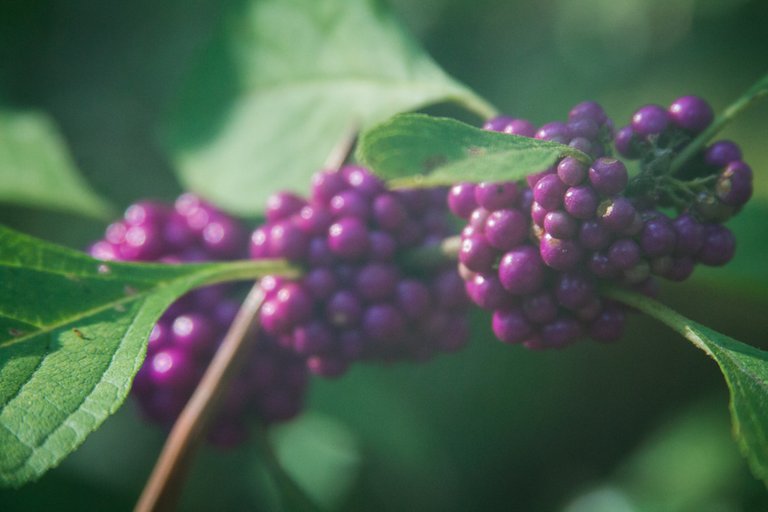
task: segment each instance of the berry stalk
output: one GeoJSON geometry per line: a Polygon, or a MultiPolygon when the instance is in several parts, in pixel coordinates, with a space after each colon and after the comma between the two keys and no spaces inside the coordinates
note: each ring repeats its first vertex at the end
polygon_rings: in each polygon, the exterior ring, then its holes
{"type": "Polygon", "coordinates": [[[174,509],[191,459],[197,447],[229,381],[238,368],[248,347],[248,342],[254,338],[248,335],[253,329],[257,328],[259,311],[264,300],[264,293],[257,282],[250,291],[220,346],[190,399],[187,403],[173,427],[149,479],[135,508],[137,512],[174,509]]]}
{"type": "Polygon", "coordinates": [[[714,120],[710,125],[678,154],[674,159],[671,164],[670,170],[672,174],[679,170],[690,158],[696,154],[718,133],[729,123],[761,97],[768,95],[768,73],[760,79],[738,99],[729,106],[718,116],[714,120]]]}

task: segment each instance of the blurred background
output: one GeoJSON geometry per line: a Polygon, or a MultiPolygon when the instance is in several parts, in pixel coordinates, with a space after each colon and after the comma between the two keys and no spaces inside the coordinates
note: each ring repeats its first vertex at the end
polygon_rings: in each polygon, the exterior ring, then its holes
{"type": "MultiPolygon", "coordinates": [[[[320,502],[334,510],[499,510],[589,512],[768,511],[766,488],[750,474],[730,434],[727,391],[715,364],[685,341],[651,320],[633,317],[625,340],[611,347],[586,342],[559,352],[534,353],[495,342],[483,314],[476,314],[473,341],[463,352],[422,365],[355,367],[338,381],[314,380],[305,416],[273,432],[276,449],[290,473],[320,502]]],[[[545,0],[535,1],[487,0],[390,0],[396,15],[447,72],[465,83],[505,112],[540,123],[564,119],[570,106],[587,98],[600,101],[619,126],[627,122],[635,107],[651,102],[666,105],[681,94],[701,94],[719,111],[768,70],[768,2],[760,0],[545,0]]],[[[142,197],[173,199],[180,191],[170,162],[157,143],[157,131],[189,65],[195,59],[228,3],[211,0],[108,2],[88,0],[4,0],[0,7],[0,106],[48,111],[58,125],[77,165],[95,189],[121,208],[142,197]]],[[[688,316],[747,343],[768,349],[768,280],[766,222],[768,218],[768,100],[741,116],[723,135],[739,142],[756,175],[756,197],[732,223],[740,245],[731,266],[709,272],[699,268],[688,283],[663,289],[664,301],[688,316]]],[[[162,445],[163,433],[141,423],[129,402],[72,456],[36,483],[16,491],[0,490],[0,510],[126,510],[132,507],[162,445]]],[[[258,449],[251,445],[235,452],[204,451],[196,463],[183,499],[183,510],[271,510],[279,505],[274,485],[259,461],[258,449]]],[[[0,205],[0,223],[79,249],[102,235],[105,224],[78,216],[0,205]]]]}

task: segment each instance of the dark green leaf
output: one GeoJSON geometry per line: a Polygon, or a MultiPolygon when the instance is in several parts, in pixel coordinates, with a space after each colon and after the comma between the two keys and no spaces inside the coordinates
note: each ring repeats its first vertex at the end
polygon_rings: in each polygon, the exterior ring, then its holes
{"type": "Polygon", "coordinates": [[[269,272],[284,272],[291,269],[279,262],[236,262],[190,265],[148,265],[98,261],[80,253],[26,236],[0,226],[0,484],[17,486],[38,477],[72,451],[122,403],[143,360],[148,336],[154,323],[173,301],[191,288],[226,280],[254,278],[269,272]]]}
{"type": "Polygon", "coordinates": [[[107,202],[95,194],[78,173],[57,130],[48,117],[39,113],[23,113],[0,111],[0,201],[35,207],[66,211],[99,218],[108,218],[112,212],[107,202]]]}
{"type": "Polygon", "coordinates": [[[754,474],[768,485],[768,353],[740,342],[686,318],[660,303],[636,293],[618,289],[610,289],[605,293],[614,298],[638,309],[664,323],[682,335],[707,354],[718,364],[729,387],[731,399],[730,404],[734,433],[742,452],[747,459],[754,474]]]}
{"type": "Polygon", "coordinates": [[[425,186],[446,185],[462,181],[510,181],[522,178],[529,174],[544,170],[562,156],[571,155],[587,160],[587,156],[572,148],[556,143],[480,129],[452,119],[433,117],[421,114],[400,114],[364,133],[359,141],[357,158],[395,186],[425,186]]]}
{"type": "Polygon", "coordinates": [[[399,112],[441,101],[455,101],[484,116],[492,115],[494,110],[465,87],[450,78],[407,36],[390,13],[373,0],[261,0],[251,0],[226,16],[216,39],[206,50],[203,60],[197,65],[170,120],[167,141],[185,185],[227,209],[246,215],[261,212],[269,195],[278,189],[309,190],[309,177],[322,166],[331,151],[347,134],[399,112]]]}

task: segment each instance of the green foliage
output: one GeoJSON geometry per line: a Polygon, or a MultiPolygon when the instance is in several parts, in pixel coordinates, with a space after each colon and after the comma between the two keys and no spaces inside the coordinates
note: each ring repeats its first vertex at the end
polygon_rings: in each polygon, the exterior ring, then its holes
{"type": "Polygon", "coordinates": [[[96,195],[78,173],[56,128],[46,115],[34,112],[13,112],[0,110],[0,202],[8,202],[26,206],[66,211],[103,219],[111,215],[111,207],[105,200],[96,195]]]}
{"type": "Polygon", "coordinates": [[[35,239],[0,226],[0,356],[0,484],[17,486],[38,477],[72,451],[122,403],[143,360],[149,333],[162,312],[178,297],[193,287],[234,279],[256,278],[266,272],[287,271],[288,267],[275,262],[239,262],[191,265],[147,265],[97,261],[83,254],[35,239]]]}
{"type": "Polygon", "coordinates": [[[426,186],[447,185],[462,181],[508,181],[520,179],[529,174],[543,170],[554,163],[557,158],[567,155],[588,159],[586,155],[570,147],[556,143],[480,129],[449,118],[440,118],[419,114],[400,114],[366,132],[361,136],[357,154],[359,160],[395,186],[426,186]]]}
{"type": "Polygon", "coordinates": [[[308,190],[310,175],[322,166],[326,158],[342,137],[395,113],[442,101],[455,101],[483,116],[492,115],[493,109],[467,89],[446,75],[403,31],[388,11],[373,1],[264,0],[247,2],[224,19],[219,33],[192,74],[171,119],[167,141],[179,169],[182,184],[227,209],[244,215],[262,212],[267,197],[278,189],[308,190]]]}
{"type": "Polygon", "coordinates": [[[611,289],[606,294],[636,308],[662,322],[685,337],[714,360],[718,365],[729,387],[731,399],[731,412],[735,437],[754,474],[768,485],[768,402],[768,353],[740,342],[686,318],[662,304],[644,296],[623,290],[611,289]]]}

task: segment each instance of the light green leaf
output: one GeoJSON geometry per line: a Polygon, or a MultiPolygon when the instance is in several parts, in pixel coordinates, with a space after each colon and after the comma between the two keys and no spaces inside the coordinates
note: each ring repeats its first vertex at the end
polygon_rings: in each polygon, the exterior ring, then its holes
{"type": "Polygon", "coordinates": [[[224,17],[220,30],[193,71],[169,123],[166,142],[178,167],[181,181],[188,187],[225,208],[244,215],[262,212],[268,195],[279,189],[308,190],[310,175],[319,169],[338,142],[353,130],[363,128],[396,113],[443,101],[454,101],[485,117],[493,115],[493,109],[469,90],[446,75],[402,29],[390,13],[374,0],[250,0],[224,17]]]}
{"type": "Polygon", "coordinates": [[[13,112],[0,110],[0,201],[22,205],[71,212],[98,218],[108,218],[112,213],[112,207],[94,192],[79,174],[58,131],[49,118],[43,114],[32,112],[13,112]]]}
{"type": "Polygon", "coordinates": [[[191,288],[227,280],[255,278],[265,273],[290,271],[289,267],[277,261],[250,261],[189,265],[159,265],[100,262],[80,253],[26,236],[0,226],[0,485],[17,486],[34,479],[56,465],[121,405],[144,358],[147,339],[152,327],[164,310],[177,298],[191,288]]]}
{"type": "Polygon", "coordinates": [[[686,318],[662,304],[642,295],[619,289],[613,288],[606,291],[606,295],[638,309],[664,323],[685,337],[712,358],[718,364],[729,388],[731,399],[730,405],[734,434],[742,452],[747,459],[753,473],[768,485],[768,353],[751,346],[747,345],[686,318]]]}
{"type": "Polygon", "coordinates": [[[428,186],[447,185],[462,181],[478,182],[485,181],[513,181],[535,172],[543,171],[561,157],[571,155],[588,161],[588,157],[575,149],[556,143],[480,129],[452,119],[433,117],[421,114],[400,114],[362,134],[357,151],[357,158],[395,186],[428,186]]]}

